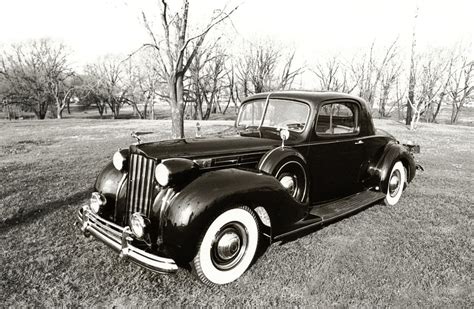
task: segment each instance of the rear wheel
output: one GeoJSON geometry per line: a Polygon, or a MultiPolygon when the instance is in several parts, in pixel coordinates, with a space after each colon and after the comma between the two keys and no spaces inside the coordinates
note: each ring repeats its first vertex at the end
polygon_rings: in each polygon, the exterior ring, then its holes
{"type": "Polygon", "coordinates": [[[209,285],[219,285],[229,283],[239,278],[249,267],[254,257],[257,250],[259,239],[259,227],[256,215],[246,205],[228,210],[219,215],[209,226],[202,236],[198,247],[198,251],[192,262],[192,266],[200,280],[209,285]]]}
{"type": "Polygon", "coordinates": [[[391,206],[397,204],[402,194],[407,177],[406,176],[406,171],[401,161],[397,161],[392,168],[389,177],[387,187],[385,201],[384,199],[385,204],[391,206]]]}

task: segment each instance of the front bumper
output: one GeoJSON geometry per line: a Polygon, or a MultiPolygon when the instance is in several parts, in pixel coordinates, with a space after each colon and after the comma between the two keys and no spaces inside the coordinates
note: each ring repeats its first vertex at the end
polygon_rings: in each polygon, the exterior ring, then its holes
{"type": "Polygon", "coordinates": [[[103,219],[92,212],[89,206],[85,205],[79,210],[78,217],[81,230],[86,237],[92,235],[116,251],[120,253],[120,257],[128,259],[150,270],[163,273],[171,273],[176,272],[178,268],[174,260],[158,256],[147,252],[131,245],[132,239],[132,233],[129,227],[122,227],[103,219]]]}

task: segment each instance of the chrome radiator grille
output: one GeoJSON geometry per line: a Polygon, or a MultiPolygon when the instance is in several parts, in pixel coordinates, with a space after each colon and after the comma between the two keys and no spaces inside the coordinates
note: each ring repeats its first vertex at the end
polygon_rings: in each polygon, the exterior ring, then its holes
{"type": "Polygon", "coordinates": [[[143,156],[135,154],[132,154],[130,158],[129,167],[129,176],[127,192],[127,205],[126,218],[127,222],[132,213],[139,212],[146,216],[149,216],[152,205],[153,191],[154,171],[156,166],[156,162],[143,156]]]}

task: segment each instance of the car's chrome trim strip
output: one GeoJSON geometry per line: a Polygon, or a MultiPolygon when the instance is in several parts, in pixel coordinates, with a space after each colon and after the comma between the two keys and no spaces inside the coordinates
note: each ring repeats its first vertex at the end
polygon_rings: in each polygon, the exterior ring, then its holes
{"type": "Polygon", "coordinates": [[[92,235],[116,251],[119,252],[121,257],[129,259],[133,262],[140,264],[153,271],[164,273],[172,273],[177,271],[178,267],[173,259],[158,256],[140,249],[132,245],[131,242],[133,241],[132,234],[129,227],[121,227],[98,216],[92,213],[89,206],[85,205],[79,211],[78,217],[81,229],[85,236],[92,235]]]}
{"type": "Polygon", "coordinates": [[[293,147],[298,148],[296,147],[315,146],[320,145],[337,143],[344,142],[351,142],[360,140],[364,140],[374,138],[387,138],[387,136],[383,135],[372,135],[368,136],[361,136],[344,139],[340,138],[332,140],[322,141],[321,140],[292,146],[293,147]]]}

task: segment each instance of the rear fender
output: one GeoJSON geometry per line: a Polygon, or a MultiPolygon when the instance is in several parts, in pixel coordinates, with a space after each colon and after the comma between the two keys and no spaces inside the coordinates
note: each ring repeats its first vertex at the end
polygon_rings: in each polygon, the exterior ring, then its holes
{"type": "Polygon", "coordinates": [[[204,173],[186,186],[175,196],[163,214],[164,218],[162,229],[163,242],[173,256],[182,261],[190,261],[197,252],[197,244],[202,234],[215,217],[224,211],[231,208],[246,205],[253,209],[259,206],[263,207],[270,218],[272,233],[277,232],[285,226],[302,218],[307,210],[304,206],[296,202],[292,198],[274,177],[253,171],[230,168],[204,173]]]}
{"type": "Polygon", "coordinates": [[[414,178],[416,171],[416,167],[414,159],[412,155],[408,149],[402,145],[395,142],[390,142],[385,146],[384,152],[375,169],[378,176],[381,190],[385,193],[388,186],[388,182],[391,171],[394,165],[397,161],[401,161],[405,167],[407,171],[407,182],[409,183],[414,178]]]}

